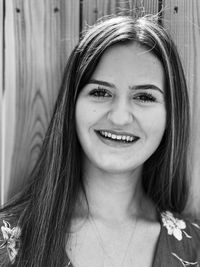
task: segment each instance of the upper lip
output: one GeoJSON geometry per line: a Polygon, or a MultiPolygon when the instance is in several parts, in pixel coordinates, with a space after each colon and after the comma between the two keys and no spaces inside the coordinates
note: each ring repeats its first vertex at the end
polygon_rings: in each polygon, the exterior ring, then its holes
{"type": "Polygon", "coordinates": [[[101,131],[108,132],[112,134],[124,136],[138,137],[139,139],[139,137],[131,133],[127,132],[118,131],[106,129],[101,129],[97,130],[94,131],[101,131]]]}

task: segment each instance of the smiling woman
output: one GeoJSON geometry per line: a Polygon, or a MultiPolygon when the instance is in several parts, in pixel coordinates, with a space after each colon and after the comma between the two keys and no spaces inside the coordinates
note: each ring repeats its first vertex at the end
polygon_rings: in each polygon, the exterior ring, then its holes
{"type": "Polygon", "coordinates": [[[80,42],[71,54],[64,74],[63,81],[49,128],[46,135],[39,159],[30,177],[30,184],[1,209],[2,225],[1,266],[14,266],[41,267],[46,266],[101,267],[127,267],[142,266],[147,267],[200,266],[200,224],[184,218],[182,214],[187,202],[188,191],[187,148],[189,140],[189,105],[185,78],[177,51],[171,39],[165,30],[157,24],[157,18],[151,15],[135,19],[121,16],[101,20],[84,34],[80,42]],[[140,251],[145,251],[145,256],[140,251]]]}
{"type": "Polygon", "coordinates": [[[109,173],[115,173],[119,172],[131,180],[136,180],[133,176],[132,171],[141,168],[142,164],[150,157],[157,148],[163,136],[166,122],[166,114],[164,96],[164,88],[165,80],[164,71],[161,63],[152,53],[135,43],[135,42],[124,45],[119,44],[107,49],[97,66],[88,83],[84,87],[80,93],[76,105],[76,114],[77,134],[85,155],[83,159],[84,165],[87,164],[87,169],[93,168],[97,168],[109,173]]]}

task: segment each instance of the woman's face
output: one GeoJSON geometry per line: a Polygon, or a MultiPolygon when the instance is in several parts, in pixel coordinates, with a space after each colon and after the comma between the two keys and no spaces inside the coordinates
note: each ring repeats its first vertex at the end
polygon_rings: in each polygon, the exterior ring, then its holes
{"type": "Polygon", "coordinates": [[[166,112],[164,96],[164,90],[165,78],[163,68],[159,60],[149,51],[135,43],[131,43],[127,45],[116,45],[110,48],[104,53],[91,78],[87,85],[83,88],[78,97],[76,107],[76,127],[79,140],[83,150],[84,159],[88,166],[112,173],[131,172],[140,166],[152,155],[159,145],[165,130],[166,120],[166,112]]]}

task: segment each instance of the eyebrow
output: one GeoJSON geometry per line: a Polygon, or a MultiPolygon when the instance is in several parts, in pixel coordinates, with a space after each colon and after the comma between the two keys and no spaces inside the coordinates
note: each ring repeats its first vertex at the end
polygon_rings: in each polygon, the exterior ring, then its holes
{"type": "MultiPolygon", "coordinates": [[[[163,94],[164,92],[158,87],[152,84],[145,84],[141,85],[129,86],[129,89],[132,90],[146,90],[150,89],[158,91],[162,93],[163,94]]],[[[100,80],[92,79],[90,79],[88,83],[89,84],[96,84],[100,85],[105,86],[116,89],[116,86],[112,83],[100,80]]]]}
{"type": "Polygon", "coordinates": [[[109,87],[114,88],[116,88],[116,86],[112,83],[100,80],[92,79],[90,79],[88,83],[89,84],[96,84],[109,87]]]}
{"type": "Polygon", "coordinates": [[[150,89],[158,91],[162,93],[163,94],[164,94],[163,90],[162,90],[158,87],[152,84],[145,84],[143,85],[129,86],[130,90],[146,90],[150,89]]]}

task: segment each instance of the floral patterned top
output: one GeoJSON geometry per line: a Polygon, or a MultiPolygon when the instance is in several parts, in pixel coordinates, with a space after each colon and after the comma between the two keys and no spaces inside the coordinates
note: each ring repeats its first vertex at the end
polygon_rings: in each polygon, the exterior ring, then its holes
{"type": "MultiPolygon", "coordinates": [[[[192,222],[188,220],[177,214],[174,214],[168,211],[164,212],[161,212],[160,215],[161,231],[158,239],[156,251],[154,257],[153,267],[177,267],[181,266],[186,267],[200,267],[200,223],[192,222]]],[[[12,227],[7,221],[3,221],[1,226],[0,243],[0,250],[7,250],[7,254],[11,265],[15,262],[15,259],[20,248],[20,236],[21,232],[19,226],[12,227]]],[[[66,262],[65,267],[73,267],[73,266],[69,259],[66,256],[66,262]]]]}
{"type": "Polygon", "coordinates": [[[200,267],[200,223],[195,223],[185,219],[177,214],[173,214],[168,211],[161,213],[161,230],[157,245],[157,248],[154,256],[154,260],[153,267],[166,267],[168,266],[173,267],[177,267],[181,266],[188,267],[192,266],[196,267],[200,267]]]}

